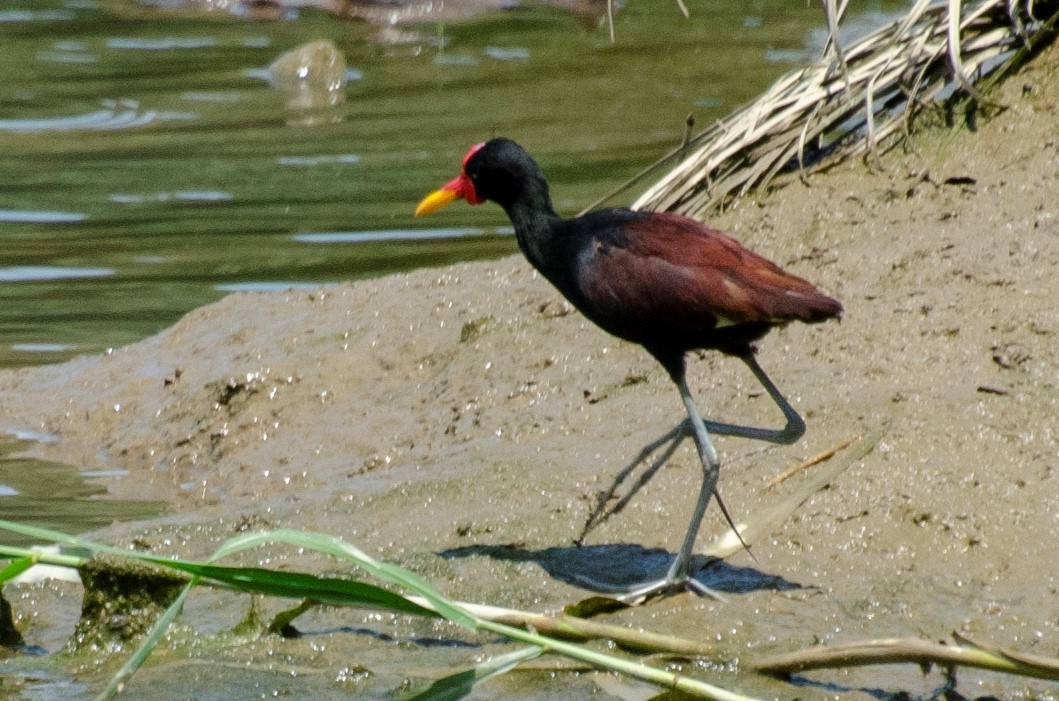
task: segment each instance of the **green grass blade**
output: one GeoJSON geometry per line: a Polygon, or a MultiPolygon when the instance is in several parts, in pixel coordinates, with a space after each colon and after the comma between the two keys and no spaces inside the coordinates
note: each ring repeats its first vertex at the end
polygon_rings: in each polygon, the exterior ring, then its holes
{"type": "Polygon", "coordinates": [[[378,561],[354,546],[338,538],[320,533],[280,529],[272,531],[245,534],[232,538],[220,547],[212,559],[216,559],[238,551],[274,542],[280,542],[328,554],[353,563],[378,579],[407,589],[424,597],[441,616],[459,625],[474,629],[477,624],[477,618],[445,597],[419,576],[396,565],[378,561]]]}
{"type": "Polygon", "coordinates": [[[37,562],[36,558],[31,556],[14,560],[2,570],[0,570],[0,585],[13,579],[32,567],[37,562]]]}
{"type": "MultiPolygon", "coordinates": [[[[280,529],[272,531],[247,533],[231,538],[223,544],[210,559],[215,560],[240,551],[275,542],[280,542],[328,554],[353,563],[379,579],[413,591],[427,600],[440,616],[468,628],[474,628],[477,620],[473,615],[452,603],[417,575],[398,566],[376,560],[358,548],[338,538],[320,533],[280,529]]],[[[173,561],[146,554],[99,544],[53,530],[21,524],[0,519],[0,528],[45,541],[79,546],[93,553],[106,553],[148,561],[165,566],[172,566],[173,561]]]]}
{"type": "Polygon", "coordinates": [[[60,532],[45,528],[38,527],[0,519],[0,530],[6,530],[46,542],[64,543],[86,548],[93,552],[108,551],[115,551],[119,554],[126,554],[126,551],[102,545],[60,532]]]}
{"type": "Polygon", "coordinates": [[[714,701],[753,701],[752,697],[743,696],[695,679],[594,650],[590,648],[543,636],[536,633],[489,621],[482,620],[479,625],[480,629],[500,634],[510,639],[542,647],[553,653],[584,662],[598,668],[618,672],[666,688],[675,690],[701,698],[710,699],[714,701]]]}
{"type": "MultiPolygon", "coordinates": [[[[417,575],[398,566],[379,561],[340,539],[324,534],[283,529],[267,532],[242,534],[226,541],[206,563],[179,561],[93,543],[61,533],[0,520],[0,528],[47,540],[76,545],[95,553],[105,552],[187,572],[193,577],[176,602],[152,630],[149,637],[100,698],[109,699],[142,663],[178,612],[191,586],[206,578],[211,582],[243,590],[341,603],[364,605],[365,599],[409,613],[424,615],[438,614],[455,623],[476,630],[492,632],[536,647],[533,651],[522,650],[439,681],[434,696],[420,697],[427,699],[459,699],[474,682],[508,670],[511,666],[544,650],[702,698],[724,701],[744,701],[748,698],[696,680],[592,649],[480,618],[466,608],[446,598],[417,575]],[[377,578],[419,594],[425,605],[410,601],[398,594],[359,582],[292,572],[279,573],[257,568],[228,567],[212,564],[214,560],[243,550],[277,542],[328,554],[353,563],[377,578]]],[[[0,547],[0,554],[8,553],[17,558],[30,557],[30,551],[0,547]]]]}
{"type": "MultiPolygon", "coordinates": [[[[33,549],[10,546],[0,545],[0,560],[5,559],[18,560],[27,559],[32,561],[30,565],[43,564],[77,569],[84,561],[84,557],[58,553],[39,551],[33,549]]],[[[0,579],[1,584],[8,579],[0,579]]],[[[18,574],[17,572],[12,578],[18,574]]]]}
{"type": "Polygon", "coordinates": [[[50,528],[42,528],[38,526],[27,525],[13,521],[6,521],[0,518],[0,529],[31,538],[35,538],[44,542],[53,543],[69,542],[77,539],[72,536],[54,531],[50,528]]]}
{"type": "Polygon", "coordinates": [[[96,697],[96,701],[108,701],[123,691],[125,685],[132,676],[141,666],[157,645],[162,636],[181,611],[188,594],[198,583],[198,578],[192,578],[151,629],[143,642],[133,655],[114,676],[106,688],[96,697]]]}
{"type": "Polygon", "coordinates": [[[302,599],[299,603],[292,607],[279,612],[274,616],[272,621],[268,625],[267,629],[269,633],[282,635],[286,637],[288,633],[294,631],[293,622],[299,617],[316,606],[316,602],[305,599],[302,599]]]}
{"type": "Polygon", "coordinates": [[[419,605],[398,594],[374,585],[354,580],[324,577],[302,572],[288,571],[281,572],[261,568],[235,567],[185,561],[169,560],[149,556],[142,559],[154,564],[198,576],[210,583],[214,583],[237,590],[274,596],[301,599],[309,599],[328,604],[373,607],[406,614],[438,618],[437,612],[419,605]]]}
{"type": "Polygon", "coordinates": [[[402,701],[457,701],[466,697],[472,691],[475,684],[491,677],[506,673],[521,663],[540,656],[543,652],[542,648],[535,646],[521,648],[506,654],[492,657],[470,670],[465,670],[438,680],[422,691],[407,697],[403,697],[402,701]]]}

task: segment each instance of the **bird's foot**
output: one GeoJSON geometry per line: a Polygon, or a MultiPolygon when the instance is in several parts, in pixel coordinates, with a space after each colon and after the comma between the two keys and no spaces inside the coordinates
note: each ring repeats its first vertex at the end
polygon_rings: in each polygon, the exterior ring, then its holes
{"type": "Polygon", "coordinates": [[[715,599],[723,603],[727,603],[726,599],[720,594],[692,577],[686,576],[680,576],[668,577],[644,584],[615,598],[619,601],[630,606],[635,606],[657,597],[673,595],[687,590],[698,595],[715,599]]]}

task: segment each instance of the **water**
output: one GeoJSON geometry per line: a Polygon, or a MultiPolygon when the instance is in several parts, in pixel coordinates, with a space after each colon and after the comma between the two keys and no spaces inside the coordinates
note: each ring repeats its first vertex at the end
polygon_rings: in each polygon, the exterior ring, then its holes
{"type": "MultiPolygon", "coordinates": [[[[83,471],[71,466],[46,461],[15,457],[14,453],[27,447],[27,441],[0,436],[0,517],[23,524],[78,533],[101,528],[119,520],[132,520],[156,516],[163,511],[164,505],[154,501],[104,499],[107,489],[96,480],[106,478],[120,478],[122,474],[112,471],[83,471]]],[[[34,539],[0,530],[0,543],[10,546],[26,546],[38,542],[34,539]]]]}
{"type": "Polygon", "coordinates": [[[0,0],[0,171],[0,367],[53,362],[129,343],[163,329],[189,310],[217,299],[228,291],[333,282],[461,260],[502,256],[517,250],[499,208],[459,206],[420,221],[410,215],[422,195],[453,176],[468,145],[499,134],[518,137],[546,166],[560,211],[574,213],[679,142],[689,112],[704,125],[758,94],[770,81],[819,50],[820,9],[784,0],[698,2],[686,21],[671,0],[634,0],[617,17],[617,44],[610,44],[600,17],[535,4],[463,21],[380,27],[307,10],[288,13],[287,21],[250,22],[219,11],[203,14],[179,3],[137,3],[100,0],[0,0]],[[285,50],[315,39],[331,39],[346,57],[345,85],[335,106],[305,111],[286,107],[291,98],[263,79],[271,62],[285,50]]]}

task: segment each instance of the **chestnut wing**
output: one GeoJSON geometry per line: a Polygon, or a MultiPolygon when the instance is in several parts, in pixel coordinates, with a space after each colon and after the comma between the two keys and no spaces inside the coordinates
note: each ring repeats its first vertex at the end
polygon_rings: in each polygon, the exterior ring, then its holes
{"type": "Polygon", "coordinates": [[[623,222],[617,230],[593,237],[578,262],[578,282],[588,315],[606,329],[627,338],[636,337],[629,327],[695,331],[751,323],[781,324],[791,320],[819,321],[840,315],[842,306],[803,279],[789,273],[717,231],[686,218],[667,214],[650,214],[623,222]]]}

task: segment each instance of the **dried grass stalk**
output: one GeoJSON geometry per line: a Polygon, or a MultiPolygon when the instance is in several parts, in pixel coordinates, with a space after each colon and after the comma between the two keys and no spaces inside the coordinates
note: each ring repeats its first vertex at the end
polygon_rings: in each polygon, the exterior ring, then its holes
{"type": "Polygon", "coordinates": [[[986,103],[973,84],[1007,65],[1021,51],[1026,51],[1038,37],[1052,36],[1052,24],[1059,15],[1058,3],[1011,0],[917,0],[904,17],[876,30],[848,47],[840,47],[837,30],[846,2],[822,0],[830,34],[823,57],[812,65],[783,76],[760,98],[692,138],[685,158],[632,205],[634,209],[667,210],[701,218],[755,187],[763,187],[782,170],[805,166],[807,153],[817,162],[826,156],[830,160],[865,153],[878,164],[879,154],[909,132],[915,114],[942,96],[961,95],[986,103]]]}
{"type": "Polygon", "coordinates": [[[956,644],[949,645],[917,639],[896,639],[874,640],[835,646],[823,646],[781,655],[757,662],[752,667],[760,673],[777,676],[787,676],[815,669],[901,663],[912,663],[924,666],[937,665],[953,669],[957,667],[971,667],[1035,678],[1055,680],[1059,679],[1059,659],[1019,653],[977,643],[958,633],[953,633],[956,644]]]}

